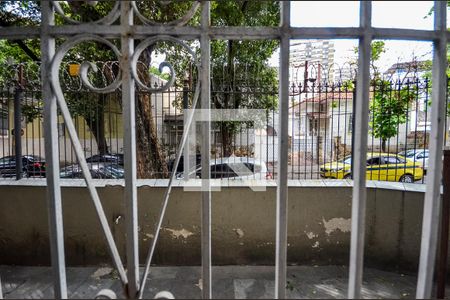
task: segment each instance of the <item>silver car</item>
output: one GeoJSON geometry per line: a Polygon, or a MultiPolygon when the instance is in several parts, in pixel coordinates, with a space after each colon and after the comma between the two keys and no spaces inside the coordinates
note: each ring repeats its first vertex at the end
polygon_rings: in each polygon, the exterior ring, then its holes
{"type": "Polygon", "coordinates": [[[412,150],[408,150],[400,152],[398,154],[403,156],[410,160],[421,163],[423,166],[424,170],[426,170],[428,166],[429,150],[427,149],[410,149],[412,150]]]}
{"type": "MultiPolygon", "coordinates": [[[[233,179],[273,179],[273,175],[268,169],[264,161],[258,159],[247,157],[228,157],[224,158],[210,159],[211,173],[211,179],[222,179],[226,178],[233,179]]],[[[201,178],[201,166],[196,166],[195,170],[192,170],[189,174],[190,177],[201,178]]],[[[177,179],[181,179],[184,178],[184,174],[180,171],[177,175],[177,179]]]]}

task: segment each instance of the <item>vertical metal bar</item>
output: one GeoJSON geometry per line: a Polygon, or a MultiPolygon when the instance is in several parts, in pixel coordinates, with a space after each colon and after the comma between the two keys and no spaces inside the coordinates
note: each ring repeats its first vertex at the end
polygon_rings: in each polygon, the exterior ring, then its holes
{"type": "Polygon", "coordinates": [[[286,299],[286,274],[287,252],[287,218],[288,190],[287,186],[288,168],[288,143],[289,109],[289,57],[290,49],[289,50],[290,37],[288,31],[290,24],[290,2],[281,2],[280,26],[282,30],[280,47],[279,86],[279,108],[278,153],[278,170],[276,202],[276,251],[275,274],[275,297],[278,299],[286,299]]]}
{"type": "Polygon", "coordinates": [[[44,100],[44,115],[43,122],[45,142],[47,195],[49,218],[49,229],[52,265],[54,280],[54,295],[56,299],[67,298],[67,292],[65,262],[62,209],[59,173],[59,154],[57,124],[57,102],[51,87],[51,62],[55,53],[55,39],[49,36],[48,30],[50,26],[54,25],[54,15],[53,8],[50,1],[41,1],[41,8],[42,19],[41,32],[41,42],[42,64],[41,68],[42,86],[42,96],[44,100]]]}
{"type": "MultiPolygon", "coordinates": [[[[352,125],[351,128],[352,135],[351,136],[351,152],[352,154],[355,153],[355,147],[354,149],[355,141],[355,122],[356,104],[356,85],[355,83],[355,88],[352,93],[352,112],[350,117],[352,122],[351,125],[352,125]]],[[[353,159],[351,159],[351,177],[353,180],[354,168],[355,164],[353,159]]],[[[372,149],[373,147],[373,141],[372,143],[372,149]]]]}
{"type": "Polygon", "coordinates": [[[441,189],[442,156],[444,133],[444,128],[447,82],[446,78],[447,54],[446,21],[447,1],[435,1],[434,5],[435,11],[435,17],[434,28],[438,33],[438,39],[434,41],[432,77],[433,78],[432,93],[430,145],[430,152],[428,176],[424,201],[424,207],[422,229],[421,249],[419,269],[416,298],[430,298],[433,285],[433,276],[435,261],[439,220],[441,189]]]}
{"type": "Polygon", "coordinates": [[[201,19],[202,32],[200,41],[201,47],[201,104],[202,112],[205,113],[206,121],[202,122],[201,168],[202,196],[202,285],[203,283],[202,295],[204,299],[212,299],[211,252],[211,200],[210,177],[210,117],[210,53],[210,39],[208,33],[210,25],[210,1],[205,1],[202,6],[201,19]]]}
{"type": "Polygon", "coordinates": [[[448,257],[447,259],[449,236],[449,230],[450,208],[450,149],[446,149],[444,152],[443,181],[444,188],[443,193],[442,205],[441,224],[440,236],[439,241],[439,258],[437,264],[437,299],[444,299],[445,295],[445,289],[447,273],[447,267],[448,257]]]}
{"type": "Polygon", "coordinates": [[[351,241],[350,258],[349,277],[348,298],[361,298],[361,290],[363,267],[364,245],[365,221],[366,199],[366,169],[369,104],[370,59],[372,35],[371,37],[371,1],[360,1],[360,26],[363,31],[363,35],[359,40],[359,52],[358,63],[359,67],[356,86],[356,97],[355,122],[353,134],[354,140],[352,157],[353,171],[353,178],[351,228],[351,241]]]}
{"type": "Polygon", "coordinates": [[[22,178],[23,169],[22,162],[22,147],[21,124],[21,114],[22,116],[21,107],[21,102],[23,98],[23,89],[20,82],[16,86],[14,97],[14,128],[15,150],[16,176],[16,181],[22,178]]]}
{"type": "Polygon", "coordinates": [[[122,73],[122,95],[124,128],[124,156],[125,178],[125,197],[127,228],[127,243],[126,247],[127,259],[127,274],[128,280],[127,297],[131,299],[136,298],[139,290],[139,266],[138,243],[138,216],[137,211],[136,164],[135,105],[135,84],[131,70],[131,60],[134,50],[134,42],[132,35],[131,27],[133,24],[133,11],[130,2],[124,0],[121,4],[121,24],[123,30],[121,36],[122,52],[122,56],[120,61],[122,73]]]}
{"type": "MultiPolygon", "coordinates": [[[[183,112],[184,130],[187,130],[188,115],[187,111],[189,108],[189,94],[188,96],[189,88],[189,83],[188,79],[184,79],[183,94],[183,112]]],[[[183,149],[183,166],[184,180],[189,180],[190,164],[191,163],[190,158],[191,160],[190,153],[190,141],[189,136],[188,134],[188,139],[186,145],[183,149]]],[[[193,165],[195,168],[195,161],[193,165]]],[[[174,171],[177,172],[177,170],[174,171]]]]}

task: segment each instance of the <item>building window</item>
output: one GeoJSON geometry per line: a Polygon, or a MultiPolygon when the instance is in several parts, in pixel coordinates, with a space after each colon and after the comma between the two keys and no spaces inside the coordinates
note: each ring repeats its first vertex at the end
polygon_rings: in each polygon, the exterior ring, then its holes
{"type": "Polygon", "coordinates": [[[318,134],[319,128],[318,123],[318,119],[314,118],[310,118],[309,121],[309,135],[312,136],[317,136],[318,134]]]}

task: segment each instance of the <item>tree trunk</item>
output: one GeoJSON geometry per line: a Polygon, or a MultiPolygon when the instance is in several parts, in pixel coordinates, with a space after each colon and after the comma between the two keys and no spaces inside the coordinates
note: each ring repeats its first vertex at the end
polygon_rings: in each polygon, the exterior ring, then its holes
{"type": "Polygon", "coordinates": [[[222,141],[222,157],[228,157],[232,155],[233,153],[232,140],[234,135],[232,131],[226,126],[226,122],[222,122],[221,125],[222,141]]]}
{"type": "Polygon", "coordinates": [[[137,98],[136,117],[136,132],[137,154],[137,174],[138,178],[153,178],[157,177],[168,178],[168,169],[164,154],[162,150],[158,139],[156,126],[154,122],[152,108],[149,93],[139,95],[137,98]]]}
{"type": "MultiPolygon", "coordinates": [[[[156,125],[154,121],[150,93],[137,92],[136,119],[137,166],[137,178],[154,178],[159,177],[164,178],[168,178],[169,174],[166,160],[159,141],[158,138],[156,125]]],[[[145,78],[141,78],[141,79],[145,85],[150,86],[151,80],[147,70],[140,70],[138,74],[145,74],[145,78]]],[[[143,64],[139,64],[137,68],[143,68],[143,64]]]]}
{"type": "Polygon", "coordinates": [[[381,144],[382,148],[382,151],[385,152],[386,152],[386,139],[382,139],[382,146],[381,144]]]}
{"type": "Polygon", "coordinates": [[[90,117],[85,117],[86,122],[96,141],[98,149],[98,153],[101,155],[108,153],[108,146],[105,135],[105,120],[104,116],[105,96],[103,95],[99,95],[97,109],[94,116],[90,117]]]}

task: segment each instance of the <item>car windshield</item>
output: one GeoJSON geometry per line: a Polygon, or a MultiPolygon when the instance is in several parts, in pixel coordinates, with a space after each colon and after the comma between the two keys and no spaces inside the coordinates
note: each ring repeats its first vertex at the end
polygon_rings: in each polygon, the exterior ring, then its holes
{"type": "Polygon", "coordinates": [[[413,157],[416,153],[416,151],[414,150],[410,150],[405,152],[407,153],[403,156],[408,157],[413,157]]]}

